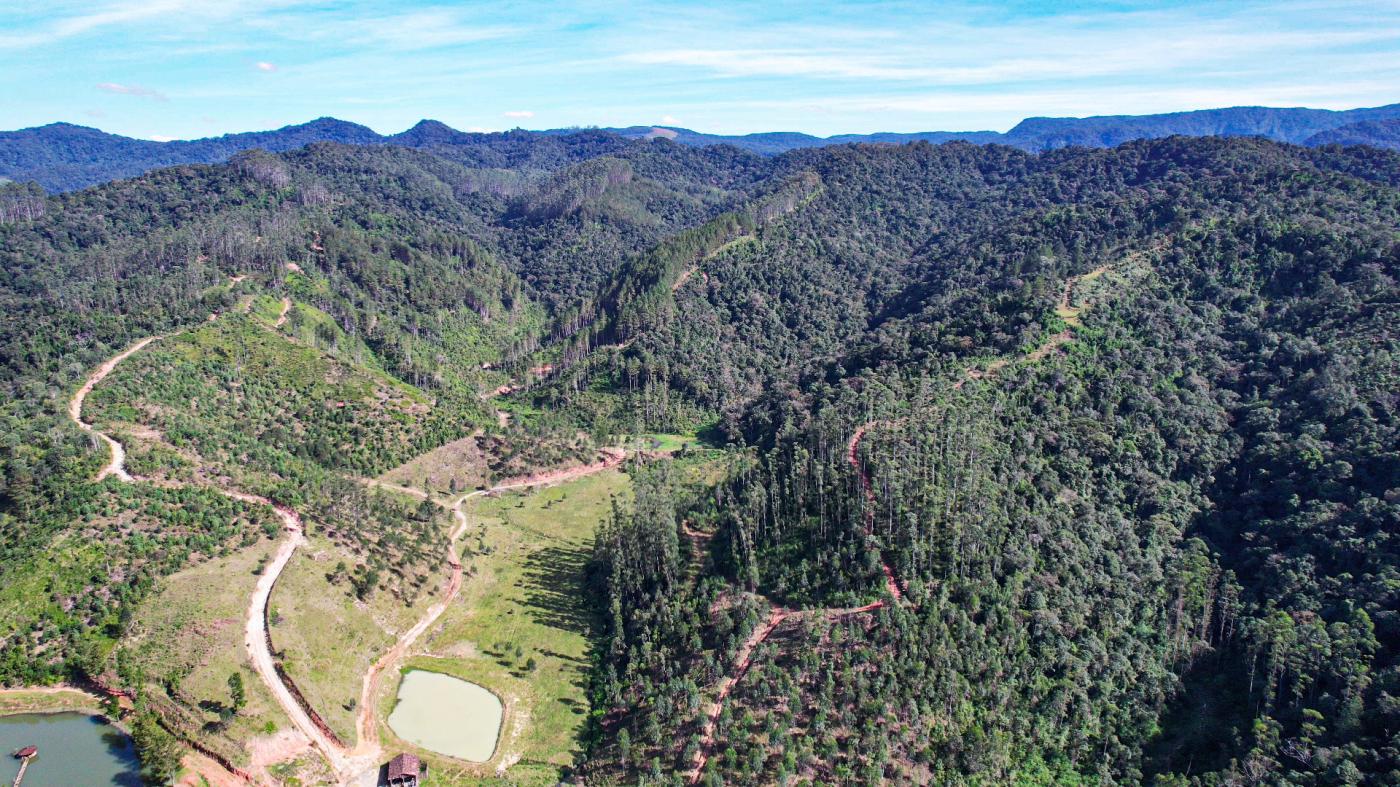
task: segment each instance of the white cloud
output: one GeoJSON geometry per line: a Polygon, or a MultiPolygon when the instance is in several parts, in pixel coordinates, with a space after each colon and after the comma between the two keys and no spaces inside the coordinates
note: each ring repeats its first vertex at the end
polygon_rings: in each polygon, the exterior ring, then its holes
{"type": "Polygon", "coordinates": [[[504,112],[503,115],[508,118],[523,119],[534,117],[535,112],[527,110],[514,110],[504,112]]]}
{"type": "Polygon", "coordinates": [[[154,141],[164,143],[173,141],[177,139],[177,137],[164,135],[151,135],[150,139],[154,141]]]}
{"type": "Polygon", "coordinates": [[[149,98],[159,101],[164,101],[168,100],[167,96],[156,90],[141,86],[107,82],[96,84],[97,89],[110,93],[149,98]]]}
{"type": "Polygon", "coordinates": [[[270,62],[264,61],[260,61],[255,64],[255,66],[258,70],[264,72],[274,72],[278,70],[276,65],[270,62]]]}
{"type": "Polygon", "coordinates": [[[680,125],[681,122],[675,117],[669,114],[667,114],[662,116],[661,121],[663,124],[670,125],[680,125]]]}

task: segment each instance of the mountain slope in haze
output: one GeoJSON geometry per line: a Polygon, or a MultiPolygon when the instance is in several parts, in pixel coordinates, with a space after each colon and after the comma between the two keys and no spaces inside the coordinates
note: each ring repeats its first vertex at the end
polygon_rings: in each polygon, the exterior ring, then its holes
{"type": "MultiPolygon", "coordinates": [[[[742,135],[710,135],[682,128],[644,126],[606,129],[629,138],[647,139],[664,138],[690,145],[729,144],[769,155],[795,149],[853,143],[888,143],[965,141],[980,144],[1003,144],[1036,152],[1070,146],[1112,147],[1134,139],[1174,136],[1259,136],[1283,142],[1306,144],[1314,134],[1352,123],[1400,118],[1400,104],[1373,108],[1339,111],[1298,108],[1238,107],[1136,116],[1096,116],[1080,118],[1029,117],[1005,133],[989,131],[846,134],[824,137],[792,132],[771,132],[742,135]]],[[[565,129],[546,133],[568,133],[565,129]]]]}
{"type": "Polygon", "coordinates": [[[1000,141],[1030,150],[1046,150],[1069,146],[1096,147],[1112,147],[1134,139],[1155,138],[1177,135],[1190,136],[1258,136],[1282,142],[1303,144],[1319,132],[1356,122],[1400,118],[1400,103],[1387,106],[1340,111],[1299,108],[1241,107],[1139,116],[1109,116],[1078,118],[1028,118],[1007,132],[1000,141]]]}
{"type": "MultiPolygon", "coordinates": [[[[1283,142],[1310,144],[1315,136],[1344,125],[1400,119],[1399,105],[1339,111],[1298,108],[1241,107],[1139,116],[1104,116],[1080,118],[1027,118],[1005,134],[991,131],[846,134],[823,138],[796,132],[771,132],[742,135],[707,134],[682,128],[653,126],[488,133],[460,132],[436,120],[425,120],[398,134],[384,136],[359,125],[327,117],[271,131],[240,133],[214,138],[164,143],[132,139],[66,123],[0,133],[0,178],[22,182],[33,180],[51,192],[75,189],[176,164],[221,162],[242,150],[260,148],[277,152],[320,141],[367,145],[388,144],[456,152],[448,157],[473,166],[521,167],[525,157],[550,167],[617,150],[623,140],[667,139],[688,146],[730,145],[766,156],[791,150],[840,144],[967,141],[978,144],[1004,144],[1035,152],[1069,146],[1111,147],[1133,139],[1173,136],[1260,136],[1283,142]],[[568,140],[562,150],[540,146],[535,139],[568,140]]],[[[1362,136],[1347,144],[1361,144],[1374,137],[1362,136]]]]}
{"type": "Polygon", "coordinates": [[[1350,145],[1367,145],[1381,148],[1400,149],[1400,118],[1386,120],[1361,121],[1314,134],[1306,143],[1311,146],[1331,144],[1350,145]]]}
{"type": "Polygon", "coordinates": [[[133,177],[157,167],[225,161],[240,151],[257,148],[273,151],[291,150],[315,142],[338,142],[350,144],[373,144],[382,141],[378,134],[365,127],[331,118],[320,119],[271,131],[249,132],[189,141],[158,142],[128,138],[73,124],[57,123],[41,127],[0,133],[0,172],[15,181],[34,180],[49,191],[66,191],[120,178],[133,177]]]}

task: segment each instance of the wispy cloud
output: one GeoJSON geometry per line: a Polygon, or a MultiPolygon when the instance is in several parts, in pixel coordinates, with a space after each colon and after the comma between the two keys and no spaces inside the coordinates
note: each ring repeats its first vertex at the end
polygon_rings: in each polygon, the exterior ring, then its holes
{"type": "Polygon", "coordinates": [[[159,101],[167,101],[168,97],[161,92],[147,87],[108,82],[96,84],[97,89],[110,93],[149,98],[159,101]]]}
{"type": "Polygon", "coordinates": [[[435,49],[491,41],[518,35],[527,28],[521,26],[476,22],[464,11],[446,8],[429,8],[386,15],[369,15],[361,13],[320,15],[313,24],[306,24],[299,13],[286,15],[274,14],[247,21],[250,25],[267,30],[285,38],[329,43],[337,48],[364,48],[404,52],[435,49]]]}
{"type": "Polygon", "coordinates": [[[207,0],[127,0],[110,3],[93,10],[90,3],[67,4],[74,11],[66,15],[61,15],[64,4],[57,2],[50,4],[56,18],[43,24],[0,34],[0,49],[20,49],[50,45],[69,38],[97,32],[110,27],[139,24],[149,25],[163,22],[184,23],[214,19],[242,17],[269,8],[290,5],[303,0],[220,0],[214,3],[207,0]]]}
{"type": "MultiPolygon", "coordinates": [[[[926,92],[900,96],[825,96],[797,99],[767,99],[736,103],[736,107],[752,112],[794,111],[806,114],[829,114],[843,116],[924,116],[923,130],[954,118],[1005,112],[1066,116],[1091,114],[1085,107],[1102,106],[1112,107],[1111,114],[1147,114],[1171,111],[1253,105],[1292,106],[1303,104],[1316,108],[1344,109],[1360,106],[1373,94],[1391,84],[1373,80],[1296,83],[1283,87],[1169,87],[1146,89],[1134,86],[1027,89],[989,94],[954,91],[926,92]],[[1026,107],[1035,107],[1036,113],[1026,113],[1026,107]]],[[[955,123],[936,127],[948,130],[974,130],[955,123]]]]}
{"type": "Polygon", "coordinates": [[[955,0],[936,5],[898,0],[756,4],[725,0],[666,0],[658,12],[641,13],[593,0],[333,0],[0,0],[0,91],[10,123],[40,123],[81,114],[96,79],[104,92],[147,99],[112,113],[112,130],[149,137],[151,128],[188,138],[211,131],[199,118],[216,115],[224,131],[268,127],[333,113],[390,132],[432,116],[461,128],[547,122],[562,125],[621,125],[654,123],[728,133],[781,129],[820,133],[1009,127],[1024,116],[1141,113],[1246,103],[1343,107],[1400,101],[1400,0],[1126,0],[1065,4],[955,0]]]}
{"type": "Polygon", "coordinates": [[[1366,30],[1305,33],[1200,29],[1146,32],[1121,35],[1119,42],[1102,42],[1097,31],[1063,31],[1037,44],[1030,33],[1018,44],[1006,47],[1005,34],[1002,47],[968,43],[978,38],[974,30],[945,28],[919,37],[937,45],[886,44],[878,55],[859,48],[810,47],[802,49],[763,48],[669,49],[638,51],[617,55],[618,62],[705,71],[721,77],[792,77],[876,82],[975,85],[1028,80],[1069,79],[1149,72],[1161,74],[1183,66],[1197,67],[1281,51],[1321,50],[1391,41],[1400,38],[1400,28],[1381,27],[1366,30]]]}

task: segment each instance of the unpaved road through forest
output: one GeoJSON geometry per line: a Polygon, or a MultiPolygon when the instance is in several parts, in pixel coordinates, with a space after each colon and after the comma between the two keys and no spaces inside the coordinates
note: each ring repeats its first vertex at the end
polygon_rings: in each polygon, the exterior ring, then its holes
{"type": "Polygon", "coordinates": [[[82,429],[97,437],[108,446],[110,454],[109,462],[97,473],[96,480],[101,480],[109,476],[116,476],[119,480],[130,482],[132,479],[125,469],[125,450],[121,443],[102,432],[95,430],[92,425],[82,420],[81,411],[86,398],[97,384],[111,373],[118,364],[160,337],[152,336],[141,340],[109,359],[92,372],[71,399],[68,408],[69,417],[82,429]]]}

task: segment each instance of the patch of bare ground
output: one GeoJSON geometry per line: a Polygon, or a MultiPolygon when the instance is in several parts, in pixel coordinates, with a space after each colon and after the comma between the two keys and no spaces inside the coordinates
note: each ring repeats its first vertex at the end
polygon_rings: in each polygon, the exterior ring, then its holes
{"type": "Polygon", "coordinates": [[[268,783],[277,783],[269,771],[270,766],[292,761],[313,750],[312,741],[297,729],[284,729],[275,733],[250,740],[247,745],[250,758],[249,770],[255,777],[268,783]]]}
{"type": "MultiPolygon", "coordinates": [[[[181,761],[184,772],[175,783],[176,787],[243,787],[249,783],[246,779],[229,771],[213,759],[197,752],[188,752],[181,761]]],[[[263,783],[274,783],[269,780],[263,783]]]]}
{"type": "Polygon", "coordinates": [[[676,292],[682,288],[699,269],[698,266],[692,266],[681,273],[681,274],[671,286],[671,292],[676,292]]]}

